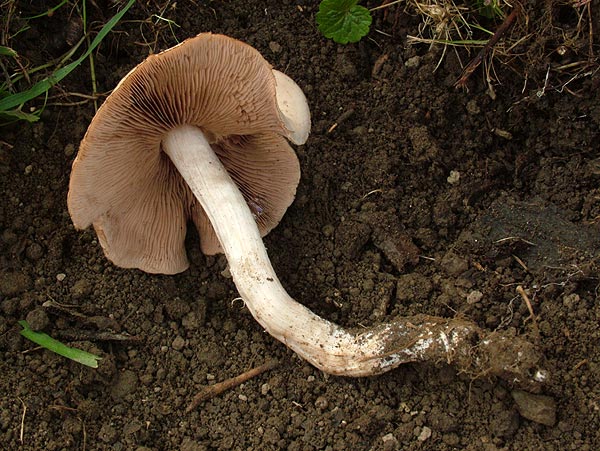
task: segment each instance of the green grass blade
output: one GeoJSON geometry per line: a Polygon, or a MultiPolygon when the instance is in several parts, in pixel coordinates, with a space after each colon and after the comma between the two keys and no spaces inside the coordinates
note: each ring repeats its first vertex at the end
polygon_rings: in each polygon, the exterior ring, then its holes
{"type": "Polygon", "coordinates": [[[5,118],[9,120],[23,120],[29,122],[35,122],[39,120],[39,114],[33,113],[27,113],[22,111],[18,109],[4,111],[0,112],[0,118],[5,118]]]}
{"type": "Polygon", "coordinates": [[[48,17],[61,7],[66,4],[68,0],[62,0],[59,4],[51,8],[46,11],[36,15],[23,18],[26,20],[30,20],[42,17],[48,17]]]}
{"type": "Polygon", "coordinates": [[[58,70],[48,77],[32,86],[29,90],[11,95],[0,100],[0,112],[5,111],[23,104],[37,97],[47,91],[54,85],[62,80],[86,59],[101,42],[104,38],[120,20],[130,7],[134,4],[135,0],[129,0],[125,7],[108,21],[101,30],[92,42],[86,52],[76,60],[64,67],[58,70]]]}
{"type": "Polygon", "coordinates": [[[24,328],[20,332],[21,335],[44,348],[81,364],[94,368],[98,368],[98,360],[101,360],[101,357],[76,348],[72,348],[67,346],[44,333],[36,332],[31,329],[26,321],[22,320],[18,322],[24,328]]]}
{"type": "Polygon", "coordinates": [[[17,52],[11,48],[9,47],[4,46],[0,46],[0,56],[6,56],[15,57],[17,56],[17,52]]]}

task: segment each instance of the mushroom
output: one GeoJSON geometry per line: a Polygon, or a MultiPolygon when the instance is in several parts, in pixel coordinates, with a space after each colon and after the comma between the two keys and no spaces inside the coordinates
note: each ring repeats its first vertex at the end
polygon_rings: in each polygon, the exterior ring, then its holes
{"type": "Polygon", "coordinates": [[[546,374],[537,370],[541,358],[527,341],[501,334],[488,334],[469,321],[419,315],[395,320],[369,329],[347,330],[320,317],[290,297],[281,284],[271,264],[261,237],[275,226],[292,201],[299,178],[299,164],[285,137],[297,145],[306,142],[310,127],[309,109],[301,89],[288,77],[272,68],[254,48],[226,36],[205,33],[148,59],[131,71],[103,104],[90,125],[73,165],[68,196],[69,212],[77,229],[93,224],[106,255],[117,265],[158,273],[177,273],[187,268],[184,246],[186,220],[191,218],[198,228],[204,253],[225,252],[234,283],[254,318],[272,335],[309,362],[329,374],[363,376],[384,372],[405,362],[422,360],[445,361],[473,374],[484,372],[536,385],[546,374]],[[505,358],[496,363],[493,354],[500,352],[505,358]]]}

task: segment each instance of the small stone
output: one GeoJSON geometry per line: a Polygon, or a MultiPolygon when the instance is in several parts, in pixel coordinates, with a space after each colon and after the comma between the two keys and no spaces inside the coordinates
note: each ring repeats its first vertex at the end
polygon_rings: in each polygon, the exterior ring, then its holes
{"type": "Polygon", "coordinates": [[[327,409],[328,405],[328,401],[326,397],[322,396],[319,396],[315,401],[315,407],[320,410],[324,410],[327,409]]]}
{"type": "Polygon", "coordinates": [[[33,165],[29,164],[31,165],[26,166],[24,170],[24,174],[27,175],[31,174],[33,170],[33,165]]]}
{"type": "Polygon", "coordinates": [[[578,303],[579,305],[580,297],[578,294],[574,293],[564,296],[563,301],[563,305],[569,309],[573,309],[578,303]]]}
{"type": "Polygon", "coordinates": [[[75,151],[75,147],[74,144],[70,143],[65,146],[64,151],[65,156],[69,157],[73,155],[75,151]]]}
{"type": "Polygon", "coordinates": [[[59,282],[61,282],[65,280],[66,276],[66,274],[62,273],[60,273],[56,275],[56,280],[59,282]]]}
{"type": "Polygon", "coordinates": [[[467,103],[466,108],[467,112],[471,115],[476,115],[480,114],[481,110],[476,101],[477,100],[472,99],[467,103]]]}
{"type": "Polygon", "coordinates": [[[418,56],[414,56],[410,58],[405,62],[405,66],[408,68],[417,68],[420,64],[420,60],[422,59],[418,56]]]}
{"type": "Polygon", "coordinates": [[[421,429],[420,435],[419,433],[418,440],[422,442],[423,442],[427,440],[431,437],[432,433],[432,431],[429,427],[425,426],[421,429]]]}
{"type": "Polygon", "coordinates": [[[323,234],[327,237],[331,237],[334,233],[335,232],[335,228],[333,225],[329,224],[328,224],[324,226],[322,230],[323,234]]]}
{"type": "Polygon", "coordinates": [[[92,289],[91,284],[85,279],[78,279],[71,288],[70,291],[73,297],[77,299],[83,298],[87,296],[91,293],[92,289]]]}
{"type": "Polygon", "coordinates": [[[267,383],[263,383],[261,387],[261,394],[264,396],[268,394],[271,389],[271,386],[267,383]]]}
{"type": "Polygon", "coordinates": [[[400,447],[399,441],[397,439],[392,433],[388,433],[382,437],[383,446],[383,450],[386,451],[395,451],[399,449],[400,447]]]}
{"type": "Polygon", "coordinates": [[[269,47],[272,52],[276,54],[281,52],[282,48],[280,44],[274,41],[270,41],[272,42],[269,42],[269,47]]]}
{"type": "Polygon", "coordinates": [[[483,293],[477,290],[472,290],[467,296],[466,300],[467,304],[472,305],[478,303],[483,297],[483,293]]]}
{"type": "Polygon", "coordinates": [[[211,374],[212,373],[207,373],[206,376],[207,381],[211,381],[215,380],[215,375],[211,374]]]}
{"type": "Polygon", "coordinates": [[[553,426],[556,421],[556,404],[553,398],[548,396],[532,394],[521,390],[513,390],[511,394],[516,404],[518,411],[524,418],[547,426],[553,426]]]}
{"type": "Polygon", "coordinates": [[[451,185],[458,185],[460,181],[460,172],[455,170],[452,170],[447,178],[447,182],[451,185]]]}
{"type": "Polygon", "coordinates": [[[248,397],[245,395],[241,394],[237,397],[242,401],[244,401],[244,402],[248,400],[248,397]]]}
{"type": "Polygon", "coordinates": [[[49,320],[48,316],[46,312],[43,308],[37,308],[27,313],[26,320],[32,330],[37,331],[41,331],[47,328],[49,324],[49,320]]]}
{"type": "Polygon", "coordinates": [[[185,338],[184,340],[181,336],[178,336],[173,340],[172,345],[173,349],[177,351],[181,351],[184,348],[185,344],[185,338]]]}

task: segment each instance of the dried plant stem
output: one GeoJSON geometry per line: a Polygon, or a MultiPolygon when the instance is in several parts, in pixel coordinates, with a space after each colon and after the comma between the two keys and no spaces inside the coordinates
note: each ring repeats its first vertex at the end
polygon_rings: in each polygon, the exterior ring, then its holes
{"type": "Polygon", "coordinates": [[[511,13],[506,18],[486,44],[470,62],[463,71],[461,76],[455,84],[455,87],[459,87],[464,88],[468,79],[487,56],[492,49],[514,22],[518,14],[519,8],[515,7],[511,13]]]}
{"type": "Polygon", "coordinates": [[[186,409],[186,413],[188,413],[195,409],[200,403],[217,396],[227,390],[240,385],[248,380],[257,376],[276,367],[279,363],[275,360],[271,360],[259,366],[245,372],[239,375],[205,388],[195,395],[192,401],[186,409]]]}
{"type": "Polygon", "coordinates": [[[24,442],[24,428],[25,420],[27,409],[27,407],[24,401],[19,397],[18,398],[22,405],[23,409],[22,415],[21,418],[20,427],[19,440],[22,445],[24,442]]]}

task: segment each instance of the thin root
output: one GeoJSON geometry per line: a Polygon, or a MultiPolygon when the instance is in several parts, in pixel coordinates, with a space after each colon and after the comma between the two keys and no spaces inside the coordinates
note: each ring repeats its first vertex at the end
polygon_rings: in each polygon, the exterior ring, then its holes
{"type": "Polygon", "coordinates": [[[20,429],[19,440],[22,445],[24,442],[24,428],[25,420],[27,409],[27,407],[23,400],[19,397],[18,398],[22,405],[23,409],[22,415],[21,418],[20,429]]]}
{"type": "Polygon", "coordinates": [[[517,293],[521,296],[525,303],[530,314],[530,317],[533,323],[535,331],[538,332],[538,329],[536,316],[534,313],[532,305],[528,295],[527,294],[524,289],[520,284],[516,288],[517,293]]]}

